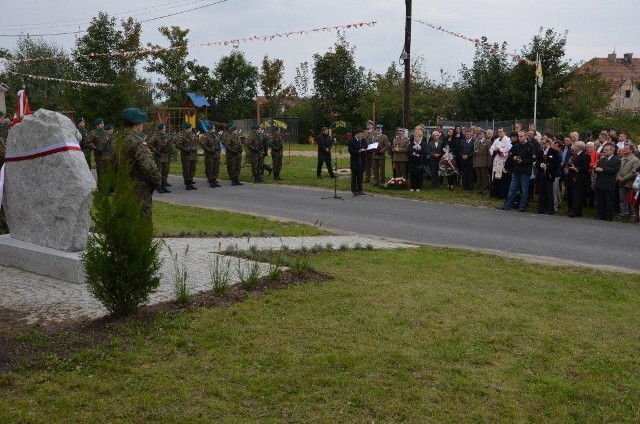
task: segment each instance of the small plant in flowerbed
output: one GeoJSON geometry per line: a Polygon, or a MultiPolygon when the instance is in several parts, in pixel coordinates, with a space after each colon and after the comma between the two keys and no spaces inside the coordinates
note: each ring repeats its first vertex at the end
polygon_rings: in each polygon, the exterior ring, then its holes
{"type": "Polygon", "coordinates": [[[396,177],[398,178],[392,178],[383,186],[386,188],[391,189],[404,190],[408,190],[410,186],[409,182],[407,179],[400,177],[396,177]]]}
{"type": "Polygon", "coordinates": [[[238,277],[240,281],[241,286],[246,289],[250,289],[256,287],[260,279],[260,269],[259,264],[255,262],[248,264],[243,265],[241,259],[238,259],[237,266],[237,271],[238,277]]]}
{"type": "Polygon", "coordinates": [[[209,265],[210,278],[212,289],[215,294],[224,294],[229,289],[230,273],[230,266],[231,260],[227,258],[227,261],[223,262],[220,256],[216,255],[215,261],[211,261],[209,265]]]}

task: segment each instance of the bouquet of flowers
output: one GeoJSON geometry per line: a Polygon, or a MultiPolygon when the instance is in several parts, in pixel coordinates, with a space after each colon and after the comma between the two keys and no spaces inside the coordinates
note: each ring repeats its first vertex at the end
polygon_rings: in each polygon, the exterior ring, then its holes
{"type": "Polygon", "coordinates": [[[410,185],[408,180],[404,178],[400,177],[396,178],[391,178],[385,185],[386,188],[397,189],[403,189],[408,190],[410,185]]]}
{"type": "Polygon", "coordinates": [[[450,153],[448,145],[443,149],[444,153],[439,163],[439,176],[446,177],[458,173],[458,171],[455,164],[455,160],[454,156],[450,153]]]}

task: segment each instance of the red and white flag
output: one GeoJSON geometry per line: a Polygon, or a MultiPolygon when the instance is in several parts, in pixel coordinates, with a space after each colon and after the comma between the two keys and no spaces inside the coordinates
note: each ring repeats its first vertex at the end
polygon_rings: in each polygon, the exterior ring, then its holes
{"type": "Polygon", "coordinates": [[[24,90],[19,90],[18,95],[18,100],[13,120],[13,124],[16,124],[22,121],[25,115],[31,114],[31,110],[25,90],[24,90]]]}

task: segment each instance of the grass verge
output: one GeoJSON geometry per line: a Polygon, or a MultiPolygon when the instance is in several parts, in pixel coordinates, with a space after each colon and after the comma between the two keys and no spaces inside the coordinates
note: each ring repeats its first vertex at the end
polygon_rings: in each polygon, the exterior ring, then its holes
{"type": "MultiPolygon", "coordinates": [[[[459,250],[422,247],[408,250],[327,252],[312,255],[316,268],[335,277],[332,282],[271,290],[224,308],[189,309],[180,314],[157,314],[154,319],[123,322],[101,346],[84,350],[63,361],[52,356],[44,368],[25,369],[0,376],[0,422],[33,421],[86,421],[351,422],[464,422],[475,421],[634,422],[639,420],[640,380],[639,280],[637,275],[535,265],[516,260],[459,250]]],[[[48,346],[33,334],[34,343],[48,346]]]]}

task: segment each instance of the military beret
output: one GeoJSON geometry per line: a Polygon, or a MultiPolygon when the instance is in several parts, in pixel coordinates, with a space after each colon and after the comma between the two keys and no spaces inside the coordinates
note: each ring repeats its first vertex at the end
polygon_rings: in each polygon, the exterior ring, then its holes
{"type": "Polygon", "coordinates": [[[477,128],[476,132],[479,133],[485,133],[485,130],[481,128],[477,128]]]}
{"type": "Polygon", "coordinates": [[[372,125],[375,123],[371,120],[368,120],[367,123],[367,125],[371,124],[372,125]]]}
{"type": "Polygon", "coordinates": [[[617,132],[618,131],[616,127],[612,127],[611,126],[610,131],[616,131],[617,132]]]}
{"type": "Polygon", "coordinates": [[[400,127],[397,127],[396,130],[396,132],[400,132],[400,131],[404,132],[404,129],[400,127]]]}
{"type": "Polygon", "coordinates": [[[130,124],[140,124],[148,121],[148,115],[142,110],[138,108],[128,108],[123,111],[123,120],[130,124]]]}
{"type": "Polygon", "coordinates": [[[158,130],[161,130],[165,128],[167,126],[163,123],[159,123],[157,127],[158,130]]]}
{"type": "Polygon", "coordinates": [[[96,118],[94,122],[94,126],[95,124],[96,126],[104,123],[104,122],[103,118],[96,118]]]}
{"type": "Polygon", "coordinates": [[[383,127],[383,125],[382,124],[378,124],[377,123],[376,128],[382,129],[383,127]]]}
{"type": "Polygon", "coordinates": [[[113,129],[113,125],[112,124],[108,124],[106,125],[105,125],[104,129],[107,130],[113,129]]]}
{"type": "Polygon", "coordinates": [[[258,125],[253,124],[252,126],[251,124],[251,130],[257,130],[259,128],[258,125]]]}
{"type": "Polygon", "coordinates": [[[236,129],[236,126],[232,124],[231,123],[228,127],[229,130],[232,131],[236,129]]]}
{"type": "MultiPolygon", "coordinates": [[[[77,124],[84,121],[84,117],[80,116],[79,115],[76,119],[76,122],[77,124]]],[[[2,116],[1,113],[0,111],[0,116],[2,116]]]]}
{"type": "Polygon", "coordinates": [[[4,116],[4,114],[1,110],[0,113],[0,117],[4,116]]]}
{"type": "Polygon", "coordinates": [[[182,125],[182,129],[187,129],[191,128],[191,124],[188,122],[184,122],[182,125]]]}

